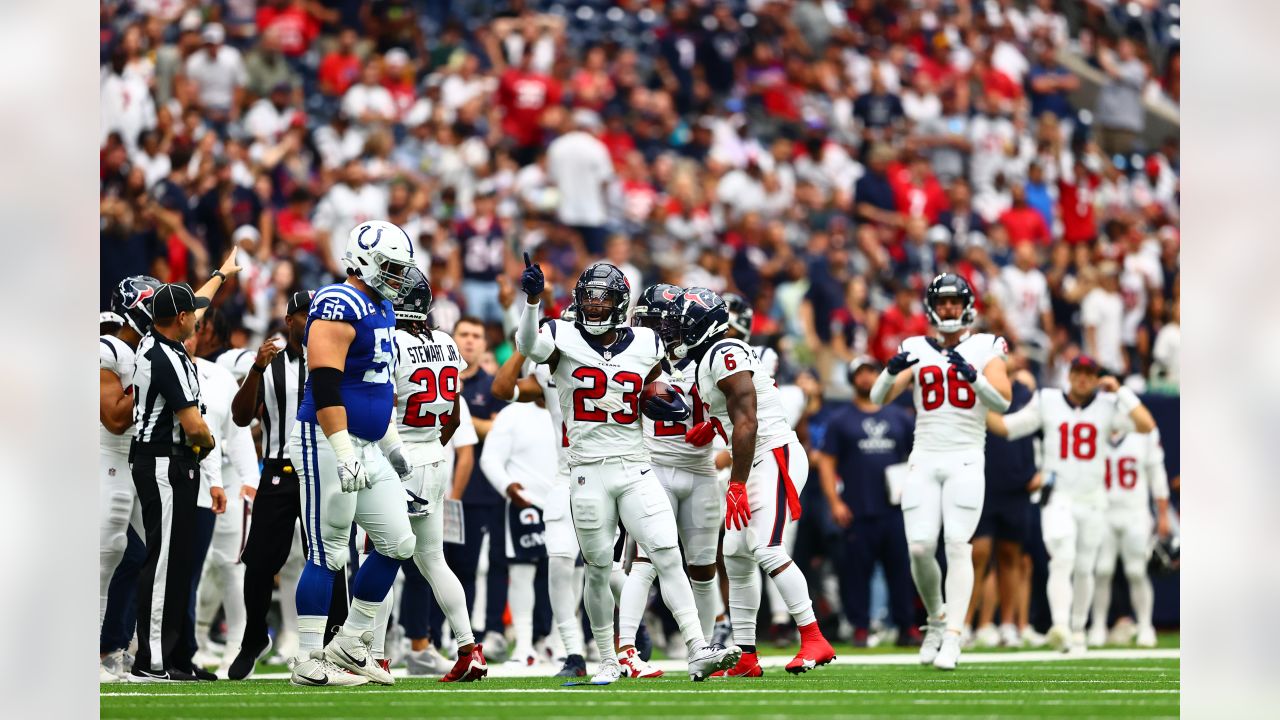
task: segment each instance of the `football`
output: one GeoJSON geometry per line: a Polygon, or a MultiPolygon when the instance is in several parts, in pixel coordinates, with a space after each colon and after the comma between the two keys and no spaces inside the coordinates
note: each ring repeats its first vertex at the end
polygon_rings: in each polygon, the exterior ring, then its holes
{"type": "Polygon", "coordinates": [[[646,407],[651,399],[655,397],[659,397],[667,401],[674,401],[674,390],[669,384],[659,381],[655,381],[645,386],[642,391],[641,396],[641,407],[646,407]]]}

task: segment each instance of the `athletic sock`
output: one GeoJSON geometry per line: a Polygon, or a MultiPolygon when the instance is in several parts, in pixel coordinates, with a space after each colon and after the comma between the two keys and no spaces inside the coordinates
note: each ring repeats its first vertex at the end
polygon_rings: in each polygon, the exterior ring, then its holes
{"type": "Polygon", "coordinates": [[[698,612],[701,629],[705,639],[710,640],[714,630],[715,619],[719,611],[720,602],[719,591],[715,576],[708,580],[690,580],[695,602],[698,612]]]}
{"type": "Polygon", "coordinates": [[[650,562],[637,560],[633,564],[631,572],[627,576],[621,592],[618,608],[618,647],[635,646],[636,635],[644,613],[647,607],[652,586],[657,571],[650,562]]]}
{"type": "Polygon", "coordinates": [[[785,607],[798,626],[806,626],[816,622],[809,593],[806,579],[797,565],[793,561],[771,578],[785,607]]]}
{"type": "Polygon", "coordinates": [[[965,626],[965,618],[972,595],[974,583],[974,571],[972,559],[972,546],[967,542],[949,542],[944,546],[948,567],[945,583],[947,599],[945,603],[947,630],[961,634],[965,626]]]}

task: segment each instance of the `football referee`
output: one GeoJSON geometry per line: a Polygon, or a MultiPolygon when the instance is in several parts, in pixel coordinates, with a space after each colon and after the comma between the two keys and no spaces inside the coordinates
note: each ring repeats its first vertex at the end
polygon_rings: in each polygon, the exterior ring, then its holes
{"type": "MultiPolygon", "coordinates": [[[[229,679],[240,680],[250,676],[256,664],[271,648],[267,619],[275,577],[284,565],[297,539],[301,505],[298,477],[289,455],[289,440],[307,378],[307,367],[303,357],[303,338],[313,292],[300,290],[289,297],[285,320],[287,339],[282,350],[271,337],[263,343],[232,404],[233,422],[245,428],[257,417],[261,424],[262,474],[252,502],[252,522],[241,556],[245,569],[243,589],[246,612],[246,626],[239,652],[227,671],[229,679]]],[[[345,622],[348,603],[345,574],[340,572],[335,579],[327,627],[341,626],[345,622]]],[[[292,602],[293,598],[282,598],[282,602],[292,602]]]]}
{"type": "Polygon", "coordinates": [[[190,599],[196,501],[200,483],[199,459],[213,447],[213,437],[203,417],[197,369],[181,343],[193,334],[199,308],[208,307],[210,299],[196,295],[187,284],[168,284],[158,287],[151,302],[154,323],[137,348],[134,382],[134,421],[137,431],[130,450],[132,473],[142,510],[147,556],[139,577],[137,593],[138,650],[129,680],[140,682],[211,679],[215,676],[202,669],[174,666],[190,599]]]}

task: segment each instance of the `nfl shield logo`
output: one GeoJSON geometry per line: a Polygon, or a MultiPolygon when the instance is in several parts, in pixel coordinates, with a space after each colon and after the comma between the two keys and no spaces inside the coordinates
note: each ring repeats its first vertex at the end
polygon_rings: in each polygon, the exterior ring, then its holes
{"type": "Polygon", "coordinates": [[[114,477],[116,474],[116,469],[114,468],[109,468],[108,473],[109,476],[114,477]]]}
{"type": "Polygon", "coordinates": [[[195,471],[193,470],[191,471],[189,471],[189,479],[194,479],[195,475],[195,471]]]}
{"type": "Polygon", "coordinates": [[[603,354],[603,357],[606,361],[611,359],[612,355],[611,351],[606,350],[603,354]]]}
{"type": "Polygon", "coordinates": [[[578,476],[577,481],[579,485],[584,485],[585,483],[585,477],[583,476],[578,476]]]}

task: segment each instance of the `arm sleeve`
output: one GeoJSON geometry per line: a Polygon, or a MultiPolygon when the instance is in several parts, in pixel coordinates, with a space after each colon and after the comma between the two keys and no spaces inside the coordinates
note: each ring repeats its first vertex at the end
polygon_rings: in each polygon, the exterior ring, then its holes
{"type": "Polygon", "coordinates": [[[1038,390],[1023,408],[1013,413],[1003,416],[1007,431],[1007,440],[1015,440],[1030,435],[1040,429],[1042,422],[1039,400],[1040,395],[1038,390]]]}
{"type": "Polygon", "coordinates": [[[883,404],[884,401],[893,385],[896,377],[889,373],[888,369],[884,369],[877,378],[870,392],[870,399],[877,404],[883,404]]]}
{"type": "Polygon", "coordinates": [[[256,489],[259,482],[259,474],[257,458],[250,428],[241,428],[229,422],[232,427],[226,433],[224,443],[224,453],[242,483],[256,489]]]}
{"type": "MultiPolygon", "coordinates": [[[[518,325],[515,339],[517,348],[521,353],[539,363],[545,362],[556,349],[554,339],[539,330],[538,321],[541,309],[540,303],[532,305],[525,303],[518,325]]],[[[552,321],[548,327],[556,322],[552,321]]]]}
{"type": "Polygon", "coordinates": [[[512,414],[508,412],[500,412],[495,419],[479,458],[479,464],[482,472],[499,494],[505,496],[507,488],[512,481],[505,468],[514,448],[514,432],[512,414]]]}
{"type": "Polygon", "coordinates": [[[1147,456],[1147,466],[1146,470],[1149,474],[1150,486],[1150,491],[1153,498],[1159,500],[1163,499],[1167,500],[1170,496],[1170,491],[1165,463],[1165,456],[1158,432],[1154,431],[1147,436],[1147,441],[1151,444],[1147,456]]]}

